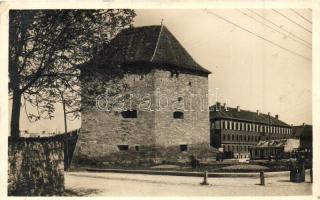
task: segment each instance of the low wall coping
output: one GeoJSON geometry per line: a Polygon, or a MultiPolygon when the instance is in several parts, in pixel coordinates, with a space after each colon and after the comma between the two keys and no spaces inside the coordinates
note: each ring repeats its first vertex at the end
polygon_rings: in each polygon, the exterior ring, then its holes
{"type": "MultiPolygon", "coordinates": [[[[108,169],[90,168],[86,168],[87,171],[92,172],[106,172],[121,173],[140,174],[161,175],[183,176],[192,176],[201,177],[203,176],[203,172],[193,172],[173,171],[168,171],[148,170],[135,170],[115,169],[108,169]]],[[[227,173],[223,172],[219,173],[213,172],[209,172],[207,177],[259,177],[261,173],[257,172],[255,172],[249,173],[251,172],[241,173],[227,173]]],[[[290,171],[281,171],[279,172],[265,172],[265,177],[269,177],[288,176],[290,173],[290,171]]],[[[307,170],[305,171],[309,171],[311,170],[307,170]]]]}

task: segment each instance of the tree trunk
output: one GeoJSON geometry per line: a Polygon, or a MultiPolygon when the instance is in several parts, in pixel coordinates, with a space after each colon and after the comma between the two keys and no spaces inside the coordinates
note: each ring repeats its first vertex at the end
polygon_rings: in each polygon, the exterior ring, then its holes
{"type": "Polygon", "coordinates": [[[12,110],[11,117],[11,136],[16,138],[20,137],[20,117],[21,99],[21,95],[20,91],[14,91],[13,96],[12,110]]]}

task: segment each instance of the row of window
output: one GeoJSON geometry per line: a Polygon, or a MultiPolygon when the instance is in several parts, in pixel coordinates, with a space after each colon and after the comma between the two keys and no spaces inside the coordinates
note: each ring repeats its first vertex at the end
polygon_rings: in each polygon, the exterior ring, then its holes
{"type": "Polygon", "coordinates": [[[256,142],[260,140],[261,138],[260,136],[254,135],[256,136],[252,135],[246,135],[230,134],[222,134],[222,140],[225,141],[249,141],[256,142]]]}
{"type": "Polygon", "coordinates": [[[272,155],[278,155],[282,153],[282,150],[279,148],[272,148],[268,149],[268,148],[266,149],[254,149],[254,151],[252,151],[252,154],[255,156],[266,156],[270,154],[272,155]],[[269,152],[270,150],[270,153],[269,152]]]}
{"type": "Polygon", "coordinates": [[[234,153],[238,153],[238,151],[243,152],[243,151],[248,152],[250,151],[250,146],[248,145],[224,145],[224,151],[232,152],[234,153]]]}
{"type": "Polygon", "coordinates": [[[249,131],[267,133],[268,133],[288,134],[288,135],[292,133],[292,132],[291,128],[287,128],[275,126],[264,125],[252,123],[243,122],[239,122],[227,120],[218,120],[211,123],[211,129],[219,129],[234,130],[249,131]]]}
{"type": "MultiPolygon", "coordinates": [[[[240,142],[244,141],[245,142],[257,142],[261,140],[261,136],[247,135],[228,134],[222,134],[222,140],[225,141],[231,141],[240,142]]],[[[287,137],[281,137],[273,135],[272,136],[271,134],[270,139],[274,140],[275,139],[284,139],[287,137]]],[[[269,137],[267,136],[263,139],[269,140],[269,137]]]]}
{"type": "Polygon", "coordinates": [[[239,155],[236,155],[237,160],[239,158],[249,158],[251,156],[247,155],[249,156],[245,155],[242,155],[242,153],[239,157],[239,155]]]}

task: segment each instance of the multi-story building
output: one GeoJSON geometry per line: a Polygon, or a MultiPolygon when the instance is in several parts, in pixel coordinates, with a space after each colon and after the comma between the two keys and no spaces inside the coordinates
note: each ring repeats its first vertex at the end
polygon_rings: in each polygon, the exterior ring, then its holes
{"type": "Polygon", "coordinates": [[[283,139],[265,140],[261,140],[255,145],[250,148],[250,158],[253,159],[268,159],[273,158],[277,159],[286,158],[290,158],[292,152],[297,150],[299,147],[299,140],[297,139],[292,138],[290,139],[283,139]]]}
{"type": "Polygon", "coordinates": [[[279,115],[271,116],[271,113],[266,114],[260,113],[258,109],[256,112],[241,110],[239,106],[235,108],[228,107],[219,103],[216,104],[210,107],[210,119],[211,125],[210,130],[211,133],[210,142],[213,147],[218,148],[223,147],[226,155],[230,158],[232,157],[237,158],[250,158],[250,148],[261,140],[281,139],[290,138],[292,135],[292,127],[279,119],[279,115]]]}
{"type": "MultiPolygon", "coordinates": [[[[120,32],[109,44],[106,49],[87,63],[80,66],[82,81],[82,101],[88,102],[82,105],[82,124],[73,159],[77,164],[86,163],[128,163],[176,161],[188,160],[193,153],[200,157],[214,153],[214,149],[210,145],[209,115],[207,98],[208,86],[208,77],[209,71],[197,64],[165,26],[146,26],[126,29],[120,32]],[[130,100],[124,99],[125,104],[130,103],[130,107],[120,110],[100,110],[94,105],[95,101],[88,99],[100,85],[94,82],[105,78],[120,82],[125,86],[125,93],[133,96],[130,100]],[[188,99],[196,94],[201,102],[194,101],[185,108],[179,103],[188,102],[188,99]]],[[[120,86],[118,93],[122,94],[120,86]]]]}
{"type": "Polygon", "coordinates": [[[307,152],[312,152],[312,140],[313,134],[312,129],[312,125],[309,125],[304,123],[301,125],[297,126],[293,126],[293,137],[299,139],[300,143],[300,144],[299,148],[307,152]]]}

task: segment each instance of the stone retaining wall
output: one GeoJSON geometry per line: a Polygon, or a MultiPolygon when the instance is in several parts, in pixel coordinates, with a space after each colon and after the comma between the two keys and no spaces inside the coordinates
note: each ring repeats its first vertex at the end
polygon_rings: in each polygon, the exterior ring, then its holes
{"type": "Polygon", "coordinates": [[[9,137],[8,148],[8,196],[45,196],[62,195],[64,191],[64,144],[63,136],[55,136],[53,137],[24,138],[14,139],[9,137]]]}

